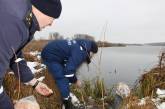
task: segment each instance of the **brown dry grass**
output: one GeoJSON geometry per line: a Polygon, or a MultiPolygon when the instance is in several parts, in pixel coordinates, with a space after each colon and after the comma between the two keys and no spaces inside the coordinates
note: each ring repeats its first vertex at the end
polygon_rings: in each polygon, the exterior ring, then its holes
{"type": "MultiPolygon", "coordinates": [[[[52,90],[53,88],[54,94],[52,96],[48,97],[44,97],[36,93],[31,87],[27,86],[26,86],[23,84],[21,84],[21,89],[20,98],[32,95],[34,95],[36,98],[41,107],[41,109],[60,109],[60,105],[61,103],[60,99],[60,95],[54,81],[50,75],[49,75],[47,70],[46,70],[42,73],[44,74],[39,74],[35,76],[37,77],[44,76],[46,77],[44,81],[44,83],[46,83],[52,90]]],[[[17,100],[18,90],[18,88],[19,90],[18,85],[19,87],[18,82],[19,84],[18,79],[17,81],[13,75],[6,75],[5,80],[3,81],[5,81],[4,85],[5,89],[10,97],[14,100],[17,100]]]]}
{"type": "Polygon", "coordinates": [[[34,40],[30,42],[24,49],[25,52],[35,51],[38,50],[36,51],[41,51],[44,46],[50,41],[48,40],[34,40]]]}
{"type": "MultiPolygon", "coordinates": [[[[20,96],[20,98],[22,98],[28,96],[33,95],[35,96],[41,108],[42,109],[62,109],[60,108],[61,104],[61,98],[58,90],[56,86],[55,82],[52,77],[48,72],[49,71],[45,70],[41,73],[34,76],[37,77],[45,76],[45,80],[43,82],[47,84],[54,92],[54,94],[53,95],[49,97],[45,97],[40,95],[33,90],[30,86],[26,86],[23,84],[21,84],[21,92],[19,93],[19,81],[13,76],[15,75],[7,74],[4,80],[4,85],[5,89],[8,94],[12,99],[13,100],[17,100],[18,98],[18,92],[20,96]]],[[[42,40],[40,41],[33,41],[29,44],[28,44],[24,50],[24,52],[35,51],[41,51],[42,49],[48,41],[42,40]]],[[[36,57],[25,54],[25,59],[29,61],[38,61],[40,60],[36,60],[36,57]]]]}
{"type": "MultiPolygon", "coordinates": [[[[128,109],[155,109],[155,107],[151,101],[148,101],[146,105],[142,106],[138,106],[137,104],[138,100],[139,97],[152,96],[155,96],[155,89],[158,88],[165,88],[165,69],[161,61],[161,63],[162,64],[157,67],[148,72],[149,73],[144,74],[140,80],[140,84],[138,88],[138,94],[136,94],[138,97],[134,96],[135,95],[128,97],[130,98],[126,98],[124,104],[123,102],[123,106],[129,105],[128,109]]],[[[21,89],[20,98],[25,97],[30,95],[34,95],[39,103],[41,107],[41,109],[60,109],[61,100],[60,99],[60,95],[53,79],[46,69],[42,74],[35,75],[37,76],[35,77],[44,76],[46,77],[44,81],[49,87],[53,89],[54,93],[52,96],[48,97],[44,97],[40,95],[37,94],[31,87],[21,84],[21,89]]],[[[6,75],[4,82],[5,86],[5,88],[8,94],[13,100],[17,99],[18,95],[18,90],[19,82],[17,81],[13,75],[6,75]]],[[[41,51],[44,46],[48,43],[48,41],[42,40],[40,41],[33,41],[29,44],[28,44],[24,50],[24,52],[37,51],[41,51]]],[[[25,57],[26,59],[30,61],[34,61],[36,58],[32,56],[26,54],[25,57]]],[[[163,60],[161,57],[160,59],[163,61],[163,60]]]]}
{"type": "Polygon", "coordinates": [[[144,105],[139,106],[138,103],[139,103],[139,99],[145,97],[147,97],[153,98],[157,97],[156,93],[156,89],[158,88],[163,89],[165,89],[165,55],[163,52],[160,56],[160,58],[158,66],[152,69],[148,72],[142,75],[140,81],[139,79],[139,83],[132,93],[134,93],[128,97],[129,98],[124,99],[124,102],[121,109],[124,109],[125,106],[127,106],[127,109],[156,109],[156,107],[153,102],[149,98],[146,100],[146,104],[144,105]]]}

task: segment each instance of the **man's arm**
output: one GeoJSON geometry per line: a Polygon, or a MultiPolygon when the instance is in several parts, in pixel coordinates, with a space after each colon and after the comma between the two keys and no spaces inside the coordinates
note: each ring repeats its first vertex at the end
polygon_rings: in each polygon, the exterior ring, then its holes
{"type": "Polygon", "coordinates": [[[28,66],[27,65],[26,61],[24,60],[22,52],[20,51],[21,52],[17,53],[17,56],[12,59],[10,64],[10,68],[15,72],[13,73],[17,76],[15,77],[20,77],[21,82],[26,83],[29,85],[33,86],[33,87],[38,93],[42,95],[47,96],[51,95],[54,92],[49,88],[48,88],[46,84],[39,82],[36,78],[35,79],[33,74],[32,72],[28,66]]]}
{"type": "Polygon", "coordinates": [[[21,82],[25,83],[31,81],[34,77],[34,76],[30,69],[27,65],[27,63],[24,58],[22,52],[23,51],[21,51],[17,53],[15,57],[14,56],[10,63],[10,65],[11,71],[12,69],[17,78],[20,77],[21,82]]]}

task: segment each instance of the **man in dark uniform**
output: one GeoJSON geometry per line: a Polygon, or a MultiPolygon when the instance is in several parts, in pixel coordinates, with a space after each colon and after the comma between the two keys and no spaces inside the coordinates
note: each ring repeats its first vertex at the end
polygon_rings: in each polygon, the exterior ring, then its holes
{"type": "Polygon", "coordinates": [[[76,84],[78,87],[81,86],[81,83],[77,78],[75,73],[79,66],[84,62],[90,63],[90,59],[93,55],[93,53],[97,53],[98,49],[98,47],[95,41],[84,39],[77,39],[73,40],[56,40],[49,43],[45,46],[41,53],[41,56],[43,61],[47,66],[49,71],[52,75],[56,81],[57,85],[62,96],[63,102],[65,106],[65,109],[74,109],[74,105],[71,103],[71,99],[70,94],[69,84],[72,83],[76,84]]]}
{"type": "Polygon", "coordinates": [[[45,27],[46,26],[51,25],[54,19],[59,17],[61,12],[61,4],[60,0],[32,0],[30,4],[30,0],[0,0],[0,109],[14,109],[13,105],[10,99],[5,92],[3,86],[2,82],[6,71],[9,68],[14,71],[15,75],[20,77],[21,82],[26,83],[34,87],[36,91],[42,95],[47,96],[51,94],[52,92],[44,83],[38,82],[27,65],[26,61],[24,59],[21,51],[24,46],[33,38],[33,34],[37,31],[45,27]]]}

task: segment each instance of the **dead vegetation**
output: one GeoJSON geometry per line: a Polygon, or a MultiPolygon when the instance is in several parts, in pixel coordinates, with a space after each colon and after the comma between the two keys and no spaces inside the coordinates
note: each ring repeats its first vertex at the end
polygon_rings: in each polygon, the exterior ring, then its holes
{"type": "MultiPolygon", "coordinates": [[[[142,75],[138,83],[134,89],[133,89],[132,93],[129,97],[124,99],[123,106],[122,104],[121,109],[157,109],[154,103],[151,99],[151,98],[155,98],[157,97],[156,92],[157,88],[164,89],[165,89],[165,54],[163,51],[159,57],[159,61],[157,66],[149,71],[142,75]],[[143,98],[145,98],[145,103],[140,105],[138,104],[142,101],[138,101],[143,98]]],[[[162,102],[164,101],[163,99],[162,102]]]]}
{"type": "MultiPolygon", "coordinates": [[[[147,101],[149,101],[144,105],[138,105],[137,102],[139,102],[139,99],[147,96],[150,97],[156,97],[156,88],[160,88],[165,89],[165,53],[160,54],[160,60],[158,66],[154,68],[142,76],[137,87],[133,90],[133,94],[124,100],[123,104],[121,108],[124,109],[155,109],[155,106],[152,101],[148,99],[147,101]]],[[[38,94],[30,87],[23,84],[21,84],[21,91],[19,94],[19,81],[15,79],[14,75],[8,74],[7,74],[4,80],[4,86],[6,91],[10,97],[14,100],[16,100],[30,95],[34,95],[39,103],[41,108],[42,109],[60,109],[61,103],[60,95],[53,79],[46,69],[45,71],[44,69],[43,73],[42,73],[35,75],[36,77],[45,76],[44,84],[45,82],[49,87],[53,89],[54,93],[52,96],[46,98],[38,94]]],[[[104,84],[102,80],[96,80],[95,83],[92,83],[89,81],[84,81],[84,88],[80,90],[73,90],[77,96],[79,96],[81,101],[83,102],[87,102],[89,104],[97,104],[97,109],[102,109],[103,101],[104,99],[105,104],[104,104],[107,109],[107,104],[109,104],[109,102],[113,100],[113,96],[111,95],[111,91],[105,91],[107,90],[104,86],[104,84]],[[95,101],[88,102],[91,98],[95,101]],[[94,84],[94,88],[91,86],[94,84]]],[[[26,52],[35,51],[41,51],[42,49],[48,42],[49,41],[33,41],[24,49],[25,57],[28,61],[40,61],[35,59],[37,58],[32,56],[26,54],[26,52]]]]}
{"type": "MultiPolygon", "coordinates": [[[[45,70],[40,73],[35,75],[37,78],[43,76],[45,76],[45,78],[43,82],[47,84],[54,92],[54,94],[52,96],[48,97],[44,97],[38,94],[29,86],[23,85],[25,84],[21,84],[20,89],[21,87],[21,91],[19,93],[19,83],[18,79],[16,79],[14,75],[10,74],[6,74],[4,81],[4,86],[7,93],[12,99],[13,100],[18,100],[18,99],[32,95],[34,95],[36,97],[37,101],[40,105],[41,109],[62,109],[60,108],[61,104],[61,101],[59,92],[55,84],[55,82],[52,77],[48,72],[49,71],[45,70]]],[[[36,57],[30,55],[25,53],[32,51],[40,51],[48,41],[33,41],[24,49],[25,55],[25,59],[28,61],[37,61],[36,57]]]]}

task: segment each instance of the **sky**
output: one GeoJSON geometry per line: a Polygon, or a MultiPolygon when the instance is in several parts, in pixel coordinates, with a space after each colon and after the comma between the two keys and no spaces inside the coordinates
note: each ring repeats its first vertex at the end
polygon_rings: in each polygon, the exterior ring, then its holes
{"type": "Polygon", "coordinates": [[[61,0],[63,8],[62,11],[60,18],[55,20],[52,25],[51,27],[48,27],[40,32],[37,32],[35,35],[36,38],[45,38],[50,34],[48,33],[57,32],[66,37],[70,37],[74,35],[75,34],[88,34],[95,37],[96,40],[104,40],[103,36],[105,36],[105,40],[114,43],[140,43],[161,42],[165,42],[165,0],[61,0]]]}

